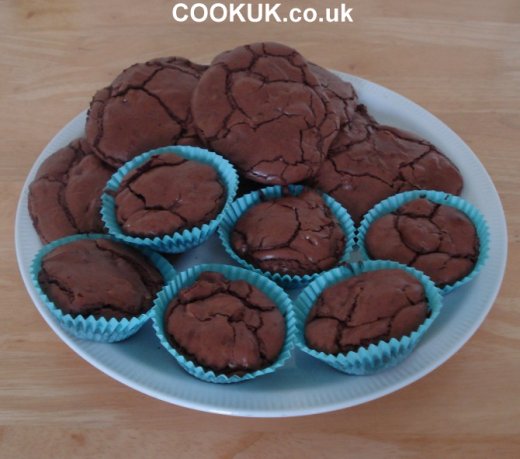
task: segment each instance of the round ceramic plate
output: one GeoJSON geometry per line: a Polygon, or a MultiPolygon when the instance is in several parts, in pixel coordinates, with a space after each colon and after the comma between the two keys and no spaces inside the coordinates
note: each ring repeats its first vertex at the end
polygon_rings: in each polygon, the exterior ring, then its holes
{"type": "MultiPolygon", "coordinates": [[[[38,297],[30,281],[29,268],[32,259],[41,246],[28,214],[27,203],[28,187],[43,159],[73,139],[84,135],[86,112],[81,113],[69,123],[56,135],[39,156],[28,176],[21,195],[17,211],[15,228],[16,250],[20,270],[28,291],[40,313],[58,336],[80,356],[111,377],[139,391],[167,402],[203,411],[239,416],[276,417],[305,415],[341,409],[381,397],[412,383],[435,369],[461,348],[477,329],[490,309],[497,295],[504,273],[507,254],[507,238],[505,218],[499,197],[489,175],[471,149],[449,128],[433,115],[404,97],[371,82],[345,74],[337,74],[354,85],[361,100],[379,122],[387,123],[413,132],[437,145],[462,171],[465,183],[462,196],[481,210],[489,223],[491,245],[490,256],[481,272],[474,281],[449,294],[446,298],[443,311],[412,355],[396,367],[371,376],[350,376],[340,373],[296,350],[288,363],[276,373],[243,383],[231,385],[219,385],[202,382],[185,373],[160,345],[149,322],[138,334],[123,342],[115,344],[102,344],[78,340],[63,331],[38,297]]],[[[216,262],[232,263],[215,236],[206,243],[176,258],[175,269],[182,270],[199,263],[216,262]]]]}

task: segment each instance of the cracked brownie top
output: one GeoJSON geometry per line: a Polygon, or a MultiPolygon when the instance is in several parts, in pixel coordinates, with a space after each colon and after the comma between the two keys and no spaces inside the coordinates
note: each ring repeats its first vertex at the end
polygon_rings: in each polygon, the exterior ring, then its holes
{"type": "Polygon", "coordinates": [[[204,74],[194,92],[192,103],[193,116],[199,133],[209,147],[227,157],[247,179],[266,184],[291,184],[308,178],[316,172],[326,155],[331,142],[339,129],[339,115],[334,110],[325,92],[303,57],[293,49],[277,43],[257,43],[241,46],[218,55],[204,74]]]}
{"type": "Polygon", "coordinates": [[[156,292],[163,286],[163,279],[160,273],[144,255],[131,247],[102,238],[94,240],[83,239],[59,246],[44,256],[38,277],[38,281],[42,289],[59,309],[74,316],[78,315],[120,319],[138,316],[151,308],[156,292]]]}
{"type": "Polygon", "coordinates": [[[365,107],[360,105],[334,141],[330,149],[329,154],[316,176],[312,180],[312,185],[329,194],[346,207],[355,222],[359,223],[366,212],[383,199],[400,192],[418,189],[430,189],[456,194],[461,192],[463,184],[462,176],[456,166],[432,144],[410,133],[388,126],[380,125],[368,115],[365,107]]]}
{"type": "Polygon", "coordinates": [[[86,124],[86,136],[92,145],[95,153],[104,161],[113,166],[118,167],[139,154],[159,147],[176,144],[200,146],[200,141],[196,134],[192,119],[190,104],[192,93],[206,67],[202,65],[195,64],[186,59],[178,57],[170,57],[156,59],[143,63],[136,64],[126,69],[107,87],[97,92],[91,102],[86,124]]]}
{"type": "Polygon", "coordinates": [[[185,159],[175,154],[168,153],[153,156],[145,163],[129,172],[124,178],[115,194],[116,218],[124,233],[139,237],[151,237],[168,235],[201,225],[210,221],[222,210],[226,197],[226,190],[220,181],[216,169],[201,162],[185,159]]]}
{"type": "Polygon", "coordinates": [[[42,242],[47,243],[65,236],[81,233],[100,232],[104,230],[100,215],[101,202],[100,197],[106,183],[115,171],[103,162],[94,154],[85,139],[77,139],[48,157],[41,165],[34,180],[29,187],[28,204],[29,212],[36,230],[42,242]]]}
{"type": "Polygon", "coordinates": [[[365,240],[365,248],[371,258],[394,260],[421,270],[433,280],[439,287],[443,287],[463,278],[473,270],[479,255],[479,240],[474,226],[470,219],[462,212],[453,207],[434,203],[426,199],[416,199],[402,206],[392,213],[383,216],[372,223],[367,232],[365,240]]]}
{"type": "Polygon", "coordinates": [[[352,123],[355,110],[358,104],[358,98],[354,88],[351,83],[342,80],[332,72],[316,64],[308,62],[308,64],[312,72],[318,80],[328,98],[333,111],[338,114],[339,118],[340,126],[342,128],[349,123],[352,123]]]}
{"type": "Polygon", "coordinates": [[[390,269],[363,273],[340,282],[324,290],[318,298],[308,315],[305,327],[305,338],[308,346],[316,350],[331,354],[345,353],[375,344],[383,340],[398,339],[409,334],[418,328],[428,316],[428,307],[423,286],[415,277],[403,270],[390,269]]]}
{"type": "Polygon", "coordinates": [[[345,236],[337,220],[319,193],[313,190],[305,190],[297,196],[290,195],[260,203],[252,207],[239,218],[231,234],[231,245],[239,256],[261,270],[283,274],[296,275],[312,274],[331,268],[337,264],[345,249],[345,236]]]}
{"type": "Polygon", "coordinates": [[[165,313],[165,327],[168,338],[174,348],[191,360],[208,369],[229,375],[246,373],[267,367],[276,360],[283,346],[286,331],[284,317],[274,303],[262,292],[252,285],[242,280],[229,281],[221,273],[205,272],[190,286],[181,290],[176,298],[171,301],[165,313]]]}

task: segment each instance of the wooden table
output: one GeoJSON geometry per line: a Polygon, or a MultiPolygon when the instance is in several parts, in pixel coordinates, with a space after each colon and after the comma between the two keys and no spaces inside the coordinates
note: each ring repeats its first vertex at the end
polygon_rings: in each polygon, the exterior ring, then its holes
{"type": "MultiPolygon", "coordinates": [[[[462,0],[416,1],[352,0],[354,24],[175,24],[170,17],[172,1],[149,2],[56,0],[5,0],[0,3],[0,133],[2,149],[0,168],[1,211],[0,280],[2,299],[0,318],[0,458],[142,457],[280,457],[520,457],[520,360],[518,356],[520,313],[520,187],[520,5],[518,0],[462,0]],[[509,263],[504,283],[493,309],[475,336],[448,363],[409,387],[378,400],[350,409],[309,417],[272,420],[240,419],[196,412],[163,403],[121,385],[87,364],[56,337],[34,308],[20,278],[15,259],[13,228],[15,208],[22,184],[35,158],[55,133],[87,105],[93,92],[108,83],[123,67],[161,55],[178,54],[200,62],[208,61],[218,52],[238,44],[268,39],[293,45],[307,57],[325,66],[353,73],[386,86],[421,104],[453,128],[474,150],[491,175],[501,195],[509,225],[509,263]]],[[[337,3],[300,0],[296,7],[337,3]]]]}

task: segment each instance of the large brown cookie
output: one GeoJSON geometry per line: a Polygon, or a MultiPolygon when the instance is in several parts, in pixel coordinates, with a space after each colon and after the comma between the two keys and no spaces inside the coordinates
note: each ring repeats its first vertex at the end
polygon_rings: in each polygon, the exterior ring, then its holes
{"type": "Polygon", "coordinates": [[[217,56],[202,77],[193,95],[192,106],[193,115],[199,134],[210,148],[227,157],[247,179],[266,184],[288,184],[298,182],[314,175],[323,161],[339,126],[339,116],[333,109],[323,89],[303,57],[293,49],[277,43],[257,43],[238,47],[217,56]]]}
{"type": "Polygon", "coordinates": [[[177,57],[155,59],[144,63],[136,64],[126,69],[107,87],[97,92],[91,103],[86,125],[86,136],[92,145],[96,154],[107,163],[117,167],[136,156],[151,149],[174,144],[201,145],[193,125],[190,107],[192,93],[206,67],[202,65],[195,64],[186,59],[177,57]]]}
{"type": "Polygon", "coordinates": [[[338,114],[341,128],[352,121],[357,105],[359,104],[357,95],[354,88],[351,83],[344,81],[336,75],[328,70],[314,63],[309,63],[310,69],[317,78],[329,100],[333,111],[338,114]]]}
{"type": "Polygon", "coordinates": [[[28,207],[35,228],[42,242],[47,243],[62,237],[79,233],[102,232],[104,227],[100,215],[101,202],[100,197],[107,182],[115,171],[93,154],[89,145],[84,139],[78,139],[53,154],[43,162],[38,171],[35,179],[29,186],[28,207]]]}
{"type": "Polygon", "coordinates": [[[380,201],[399,192],[417,189],[431,189],[456,194],[461,192],[464,180],[456,166],[432,144],[410,133],[388,126],[380,125],[369,116],[364,106],[359,105],[352,122],[340,132],[330,148],[329,155],[312,181],[312,185],[329,194],[345,206],[356,223],[360,222],[364,214],[380,201]]]}

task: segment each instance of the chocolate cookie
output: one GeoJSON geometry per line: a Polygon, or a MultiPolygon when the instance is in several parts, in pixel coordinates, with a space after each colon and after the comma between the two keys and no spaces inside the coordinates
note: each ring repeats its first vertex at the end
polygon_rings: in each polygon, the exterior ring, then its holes
{"type": "Polygon", "coordinates": [[[219,179],[217,171],[213,167],[197,161],[189,160],[175,154],[167,153],[152,156],[150,160],[127,174],[115,194],[116,218],[124,233],[139,237],[159,237],[199,226],[214,219],[222,209],[226,198],[226,191],[219,179]]]}
{"type": "Polygon", "coordinates": [[[139,154],[159,147],[176,144],[199,146],[200,142],[194,129],[190,107],[192,93],[206,67],[202,65],[195,64],[186,59],[178,57],[156,59],[143,63],[133,65],[125,70],[107,87],[97,92],[92,100],[86,123],[86,136],[92,145],[96,154],[104,161],[114,166],[118,167],[139,154]]]}
{"type": "Polygon", "coordinates": [[[239,47],[218,55],[202,77],[193,95],[192,110],[199,134],[211,148],[228,158],[247,179],[266,184],[291,184],[305,179],[315,174],[325,157],[339,126],[339,115],[335,113],[324,91],[302,56],[292,48],[276,43],[256,43],[239,47]]]}
{"type": "Polygon", "coordinates": [[[385,259],[394,260],[412,266],[428,275],[440,288],[449,285],[463,278],[473,270],[479,254],[479,240],[474,225],[465,214],[450,206],[436,204],[426,199],[417,199],[402,206],[392,213],[375,220],[368,229],[365,240],[365,247],[369,256],[376,259],[385,259]]]}
{"type": "Polygon", "coordinates": [[[352,122],[356,108],[359,104],[357,95],[354,88],[351,83],[344,81],[333,73],[326,69],[314,63],[309,63],[310,69],[317,78],[329,100],[333,111],[338,114],[341,128],[352,122]]]}
{"type": "Polygon", "coordinates": [[[43,257],[41,270],[38,275],[38,281],[42,289],[58,308],[74,317],[78,315],[120,319],[139,316],[151,308],[156,293],[164,283],[162,276],[149,260],[138,251],[128,246],[102,238],[96,240],[86,239],[74,241],[56,248],[43,257]]]}
{"type": "Polygon", "coordinates": [[[62,237],[79,233],[103,232],[103,225],[100,215],[100,197],[104,188],[114,171],[113,169],[101,161],[93,154],[89,145],[84,139],[78,139],[53,154],[44,161],[40,167],[34,180],[29,187],[28,204],[29,212],[36,230],[42,242],[47,243],[62,237]]]}
{"type": "Polygon", "coordinates": [[[267,367],[275,361],[281,351],[285,337],[285,319],[274,303],[258,289],[245,281],[228,281],[219,273],[205,272],[190,286],[181,290],[176,298],[171,301],[165,314],[165,330],[171,345],[188,358],[206,369],[229,375],[247,373],[267,367]]]}
{"type": "Polygon", "coordinates": [[[456,194],[462,192],[463,180],[458,168],[432,144],[414,135],[392,127],[377,124],[368,114],[363,106],[358,106],[352,123],[343,129],[338,135],[330,149],[328,157],[312,181],[312,185],[329,194],[346,207],[356,223],[359,223],[365,213],[377,203],[386,198],[399,192],[417,189],[430,189],[456,194]]]}
{"type": "Polygon", "coordinates": [[[311,274],[331,268],[336,265],[342,256],[345,248],[345,236],[337,220],[319,194],[313,190],[305,190],[297,196],[290,195],[260,203],[250,208],[237,222],[231,234],[231,246],[238,255],[254,266],[265,271],[291,275],[300,275],[311,274]]]}
{"type": "Polygon", "coordinates": [[[399,339],[413,332],[424,322],[428,315],[428,307],[423,286],[415,277],[402,270],[392,269],[366,272],[338,283],[324,290],[318,298],[308,315],[305,328],[305,337],[308,347],[330,354],[347,353],[383,340],[387,341],[393,338],[399,339]]]}

